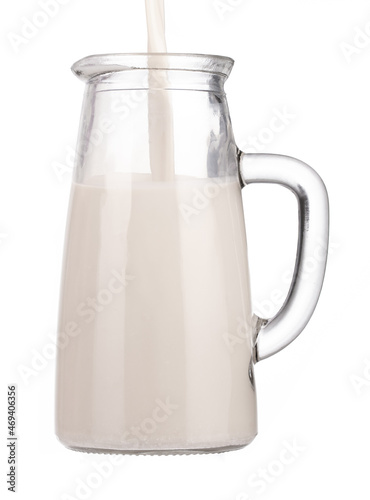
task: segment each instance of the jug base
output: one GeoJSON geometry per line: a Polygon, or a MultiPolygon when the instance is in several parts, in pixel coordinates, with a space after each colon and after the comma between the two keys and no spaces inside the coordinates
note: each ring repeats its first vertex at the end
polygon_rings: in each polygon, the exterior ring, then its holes
{"type": "Polygon", "coordinates": [[[255,438],[253,438],[248,442],[243,444],[226,446],[222,447],[191,449],[174,449],[152,450],[124,450],[80,447],[70,446],[65,446],[69,449],[73,451],[95,454],[103,454],[126,455],[144,455],[161,456],[184,455],[211,454],[219,454],[227,452],[240,450],[247,446],[255,438]]]}

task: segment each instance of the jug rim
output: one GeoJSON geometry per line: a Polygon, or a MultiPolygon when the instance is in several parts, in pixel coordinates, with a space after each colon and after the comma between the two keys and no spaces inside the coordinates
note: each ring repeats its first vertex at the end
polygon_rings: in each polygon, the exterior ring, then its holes
{"type": "Polygon", "coordinates": [[[113,73],[136,70],[165,70],[169,71],[173,70],[202,72],[220,75],[227,79],[234,65],[234,60],[226,56],[203,54],[171,53],[108,53],[106,54],[98,54],[87,56],[79,60],[72,65],[71,70],[77,77],[86,82],[98,76],[109,73],[113,73]]]}

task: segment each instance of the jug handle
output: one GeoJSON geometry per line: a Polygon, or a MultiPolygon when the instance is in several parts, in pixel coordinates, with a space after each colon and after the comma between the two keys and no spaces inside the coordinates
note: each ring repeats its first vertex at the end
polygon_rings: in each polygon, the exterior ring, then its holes
{"type": "Polygon", "coordinates": [[[327,190],[320,176],[308,165],[301,161],[291,157],[281,155],[258,153],[247,154],[240,151],[240,175],[243,186],[255,183],[267,183],[278,184],[288,189],[294,193],[298,202],[299,228],[296,261],[291,285],[286,299],[282,307],[274,317],[266,319],[253,315],[253,322],[255,326],[254,361],[257,362],[278,352],[291,343],[303,330],[312,316],[319,298],[324,278],[327,259],[329,238],[329,204],[327,190]],[[304,266],[315,258],[315,266],[311,267],[308,273],[304,266]]]}

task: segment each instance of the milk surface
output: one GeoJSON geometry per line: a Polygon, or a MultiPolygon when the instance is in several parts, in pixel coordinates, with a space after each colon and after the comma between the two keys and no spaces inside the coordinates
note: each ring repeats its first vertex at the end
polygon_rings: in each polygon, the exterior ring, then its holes
{"type": "Polygon", "coordinates": [[[149,174],[135,177],[117,174],[111,178],[96,177],[72,186],[60,306],[57,402],[57,435],[69,447],[125,451],[201,449],[211,449],[248,444],[256,434],[256,405],[252,377],[252,337],[249,280],[243,211],[239,183],[232,179],[218,180],[175,177],[172,182],[154,182],[149,174]]]}

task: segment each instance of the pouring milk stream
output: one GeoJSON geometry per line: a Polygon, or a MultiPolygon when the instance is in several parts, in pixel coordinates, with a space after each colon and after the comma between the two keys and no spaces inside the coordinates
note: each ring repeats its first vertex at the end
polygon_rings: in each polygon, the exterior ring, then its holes
{"type": "MultiPolygon", "coordinates": [[[[149,122],[149,139],[150,161],[153,180],[172,180],[174,177],[174,152],[172,114],[170,93],[165,91],[167,84],[166,72],[149,71],[149,90],[148,104],[149,122]]],[[[147,29],[148,33],[148,53],[162,53],[164,64],[167,59],[165,54],[167,50],[165,35],[165,17],[164,0],[145,0],[146,6],[147,29]]],[[[150,54],[148,58],[150,68],[151,65],[150,54]]]]}

